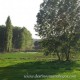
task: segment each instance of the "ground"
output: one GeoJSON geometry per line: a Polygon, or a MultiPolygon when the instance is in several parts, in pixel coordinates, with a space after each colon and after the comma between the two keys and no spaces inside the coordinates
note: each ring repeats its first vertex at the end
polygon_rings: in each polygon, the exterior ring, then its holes
{"type": "Polygon", "coordinates": [[[18,52],[16,53],[6,53],[0,54],[0,80],[80,80],[80,61],[78,60],[68,61],[70,62],[64,61],[57,61],[57,58],[53,58],[55,57],[48,55],[50,56],[44,56],[43,53],[33,52],[18,52]]]}

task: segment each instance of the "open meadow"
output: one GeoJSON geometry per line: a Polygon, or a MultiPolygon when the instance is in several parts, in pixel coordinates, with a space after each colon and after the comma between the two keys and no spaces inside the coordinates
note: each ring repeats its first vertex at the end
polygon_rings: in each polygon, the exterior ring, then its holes
{"type": "Polygon", "coordinates": [[[44,56],[43,53],[35,52],[17,52],[15,53],[6,53],[0,54],[0,80],[80,80],[80,62],[79,60],[69,61],[71,62],[61,61],[57,61],[54,57],[49,55],[50,56],[44,56]]]}

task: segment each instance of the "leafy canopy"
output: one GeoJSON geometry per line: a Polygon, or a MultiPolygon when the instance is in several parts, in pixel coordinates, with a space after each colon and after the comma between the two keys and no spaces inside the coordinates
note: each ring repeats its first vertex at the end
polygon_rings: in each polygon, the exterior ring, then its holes
{"type": "Polygon", "coordinates": [[[70,49],[76,45],[78,40],[79,40],[79,35],[80,27],[79,23],[80,25],[80,1],[78,0],[43,0],[45,1],[41,4],[39,13],[37,15],[37,24],[35,25],[35,29],[38,33],[39,36],[41,36],[42,40],[43,38],[42,45],[46,50],[46,51],[50,53],[53,52],[60,53],[64,53],[68,56],[66,57],[69,58],[70,49]]]}

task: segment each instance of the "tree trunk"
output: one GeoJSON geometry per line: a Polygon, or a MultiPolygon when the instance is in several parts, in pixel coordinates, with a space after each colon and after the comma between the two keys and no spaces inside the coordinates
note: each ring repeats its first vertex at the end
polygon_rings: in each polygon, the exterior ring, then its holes
{"type": "Polygon", "coordinates": [[[57,55],[59,62],[61,59],[59,53],[57,51],[57,55]]]}
{"type": "Polygon", "coordinates": [[[69,50],[66,54],[66,61],[69,61],[70,59],[70,52],[69,50]]]}

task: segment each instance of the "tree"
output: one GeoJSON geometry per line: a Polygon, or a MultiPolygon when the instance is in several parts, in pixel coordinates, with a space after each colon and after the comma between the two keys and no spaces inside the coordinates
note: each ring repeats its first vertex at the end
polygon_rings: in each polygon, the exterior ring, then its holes
{"type": "Polygon", "coordinates": [[[41,48],[40,44],[41,40],[39,39],[33,39],[34,43],[34,49],[36,50],[40,50],[41,48]]]}
{"type": "Polygon", "coordinates": [[[33,46],[33,41],[31,33],[24,27],[23,28],[15,26],[16,27],[12,26],[12,24],[10,18],[10,17],[9,15],[6,21],[6,26],[2,25],[0,27],[0,51],[4,51],[11,52],[12,50],[17,51],[22,50],[20,51],[31,50],[33,46]]]}
{"type": "Polygon", "coordinates": [[[33,41],[32,40],[32,36],[30,32],[24,27],[23,28],[15,26],[14,28],[13,26],[13,47],[15,51],[15,49],[18,50],[23,51],[32,49],[33,41]]]}
{"type": "Polygon", "coordinates": [[[24,27],[21,29],[20,36],[20,49],[23,51],[33,48],[32,47],[33,42],[32,44],[33,41],[32,40],[32,36],[30,32],[24,27]]]}
{"type": "Polygon", "coordinates": [[[13,41],[13,46],[14,50],[17,49],[21,48],[20,47],[20,38],[21,34],[20,36],[21,31],[21,27],[19,27],[15,26],[14,28],[13,26],[13,38],[12,43],[13,41]]]}
{"type": "Polygon", "coordinates": [[[6,36],[5,38],[6,32],[6,27],[3,25],[1,25],[0,28],[0,52],[4,51],[5,49],[5,40],[6,36]]]}
{"type": "Polygon", "coordinates": [[[6,51],[9,52],[12,50],[12,39],[13,35],[12,30],[12,23],[11,22],[10,17],[9,15],[6,21],[6,51]]]}
{"type": "Polygon", "coordinates": [[[39,37],[40,35],[42,39],[42,45],[45,50],[47,54],[55,52],[56,53],[57,53],[58,58],[61,59],[60,57],[62,56],[62,59],[64,54],[67,61],[68,60],[70,59],[70,52],[71,48],[72,48],[77,45],[77,41],[79,40],[79,35],[80,27],[79,23],[80,25],[80,4],[79,0],[43,0],[45,1],[41,4],[40,8],[40,12],[37,15],[37,24],[35,25],[35,29],[38,33],[39,37]]]}

